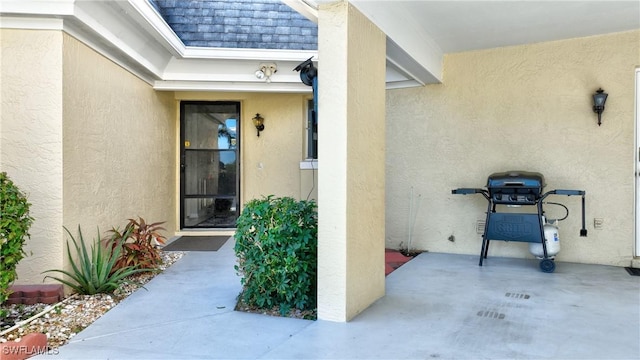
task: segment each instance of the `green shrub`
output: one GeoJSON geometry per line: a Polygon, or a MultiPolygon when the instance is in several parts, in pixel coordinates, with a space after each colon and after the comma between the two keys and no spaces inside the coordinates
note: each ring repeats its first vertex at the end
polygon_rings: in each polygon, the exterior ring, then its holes
{"type": "Polygon", "coordinates": [[[159,222],[148,224],[142,217],[137,220],[131,218],[121,233],[117,228],[110,230],[111,236],[105,241],[113,248],[122,245],[122,250],[119,257],[114,264],[114,270],[129,266],[133,266],[143,269],[157,269],[162,263],[160,252],[156,245],[164,244],[166,240],[165,236],[161,235],[158,231],[165,230],[161,225],[165,222],[159,222]]]}
{"type": "Polygon", "coordinates": [[[65,275],[71,279],[71,281],[52,276],[47,276],[44,278],[51,278],[74,289],[77,292],[84,295],[90,295],[101,293],[111,294],[123,283],[128,276],[141,272],[152,271],[148,269],[138,269],[133,266],[126,266],[119,269],[114,269],[114,265],[119,257],[122,250],[122,241],[116,246],[103,248],[98,232],[98,238],[91,246],[90,252],[87,250],[80,226],[78,226],[78,240],[76,240],[66,227],[64,229],[70,237],[74,247],[75,256],[72,256],[71,248],[68,239],[66,244],[67,252],[72,269],[71,271],[56,269],[43,272],[56,272],[65,275]]]}
{"type": "Polygon", "coordinates": [[[315,309],[317,302],[317,221],[316,204],[312,201],[298,201],[289,197],[277,198],[270,196],[264,198],[251,200],[246,205],[237,221],[235,252],[239,263],[234,268],[242,277],[241,282],[244,287],[239,299],[249,306],[265,308],[279,307],[281,315],[285,315],[293,308],[304,310],[315,309]]]}
{"type": "Polygon", "coordinates": [[[7,300],[10,293],[9,287],[17,277],[16,270],[16,265],[25,255],[23,248],[24,243],[29,236],[28,231],[33,222],[33,218],[29,216],[29,204],[26,197],[12,181],[8,177],[6,173],[2,172],[0,174],[0,304],[7,300]]]}

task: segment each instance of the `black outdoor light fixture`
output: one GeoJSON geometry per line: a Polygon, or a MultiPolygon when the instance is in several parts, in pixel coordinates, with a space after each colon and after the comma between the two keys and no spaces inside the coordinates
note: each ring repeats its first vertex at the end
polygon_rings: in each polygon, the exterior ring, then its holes
{"type": "Polygon", "coordinates": [[[313,86],[313,82],[316,77],[318,73],[317,68],[313,65],[312,58],[314,57],[310,57],[310,58],[301,63],[294,68],[294,71],[298,71],[300,74],[300,78],[303,83],[308,86],[313,86]]]}
{"type": "Polygon", "coordinates": [[[295,67],[293,70],[299,72],[299,75],[302,82],[304,84],[312,87],[313,97],[312,124],[317,125],[318,121],[318,69],[314,65],[312,61],[312,56],[295,67]]]}
{"type": "Polygon", "coordinates": [[[609,94],[605,93],[603,89],[599,88],[593,96],[593,111],[598,114],[598,124],[600,127],[601,123],[601,115],[603,112],[605,108],[605,103],[609,94]]]}
{"type": "Polygon", "coordinates": [[[258,138],[260,136],[260,132],[264,130],[264,118],[259,115],[261,114],[257,113],[255,117],[252,119],[255,126],[257,130],[257,134],[258,138]]]}

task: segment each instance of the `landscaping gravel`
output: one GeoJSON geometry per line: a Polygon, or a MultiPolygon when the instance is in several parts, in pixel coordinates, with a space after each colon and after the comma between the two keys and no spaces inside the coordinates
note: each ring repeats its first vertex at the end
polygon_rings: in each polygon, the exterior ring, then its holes
{"type": "MultiPolygon", "coordinates": [[[[158,273],[141,273],[128,278],[126,282],[112,294],[80,295],[74,294],[66,298],[60,303],[51,305],[43,304],[26,305],[22,304],[2,305],[1,308],[9,311],[9,315],[0,324],[0,343],[11,341],[19,341],[22,336],[30,333],[39,332],[47,335],[49,348],[54,349],[66,344],[70,339],[120,302],[154,277],[158,273]],[[36,318],[6,333],[4,332],[22,321],[28,320],[36,315],[41,315],[36,318]]],[[[163,263],[159,270],[164,270],[181,258],[185,254],[181,252],[161,252],[163,263]]]]}

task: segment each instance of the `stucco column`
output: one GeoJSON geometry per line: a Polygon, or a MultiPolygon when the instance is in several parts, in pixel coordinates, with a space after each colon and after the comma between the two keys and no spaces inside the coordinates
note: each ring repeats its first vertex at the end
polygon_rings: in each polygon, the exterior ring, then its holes
{"type": "Polygon", "coordinates": [[[346,2],[321,4],[319,11],[319,73],[318,77],[319,129],[319,160],[321,168],[318,181],[319,224],[318,287],[318,317],[323,320],[348,321],[384,295],[385,185],[385,35],[354,7],[346,2]]]}

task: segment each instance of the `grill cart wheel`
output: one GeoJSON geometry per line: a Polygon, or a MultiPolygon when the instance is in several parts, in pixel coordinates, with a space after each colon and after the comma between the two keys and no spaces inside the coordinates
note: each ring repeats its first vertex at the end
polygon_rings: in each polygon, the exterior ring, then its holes
{"type": "Polygon", "coordinates": [[[554,261],[550,259],[544,259],[542,260],[541,260],[539,265],[542,272],[549,273],[553,273],[556,267],[554,261]]]}

